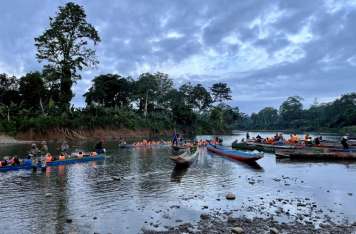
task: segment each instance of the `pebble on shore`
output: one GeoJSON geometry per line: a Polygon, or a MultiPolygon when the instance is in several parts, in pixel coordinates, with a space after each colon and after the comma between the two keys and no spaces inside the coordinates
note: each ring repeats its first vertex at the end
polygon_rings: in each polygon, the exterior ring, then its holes
{"type": "Polygon", "coordinates": [[[240,234],[244,233],[244,230],[240,227],[236,227],[232,228],[231,232],[232,230],[232,233],[240,234]]]}
{"type": "Polygon", "coordinates": [[[235,200],[236,199],[236,195],[232,193],[229,193],[226,195],[226,199],[229,200],[235,200]]]}

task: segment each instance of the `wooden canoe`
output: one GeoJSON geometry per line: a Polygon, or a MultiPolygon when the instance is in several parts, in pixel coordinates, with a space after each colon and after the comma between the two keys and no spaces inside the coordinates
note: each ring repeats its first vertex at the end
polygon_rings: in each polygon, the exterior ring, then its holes
{"type": "Polygon", "coordinates": [[[46,166],[57,166],[70,164],[81,163],[95,161],[105,160],[105,156],[103,155],[97,155],[95,156],[86,156],[82,158],[73,158],[62,160],[57,160],[49,162],[46,163],[46,166]]]}
{"type": "Polygon", "coordinates": [[[221,156],[229,157],[229,158],[241,161],[249,162],[258,160],[262,158],[263,157],[263,153],[259,153],[247,152],[236,150],[230,149],[217,145],[212,144],[208,144],[209,145],[207,147],[208,151],[212,152],[221,156]]]}
{"type": "Polygon", "coordinates": [[[22,164],[14,166],[10,165],[5,166],[1,167],[0,168],[0,172],[14,171],[21,170],[30,170],[32,167],[32,161],[30,160],[25,160],[22,164]]]}
{"type": "Polygon", "coordinates": [[[306,149],[302,149],[300,150],[288,150],[276,151],[276,156],[279,157],[283,157],[297,160],[299,159],[322,160],[356,160],[356,152],[354,151],[342,150],[324,150],[306,149]]]}
{"type": "Polygon", "coordinates": [[[305,147],[304,145],[299,145],[279,144],[268,144],[253,142],[241,142],[239,143],[236,141],[232,143],[232,148],[244,150],[256,150],[261,151],[274,153],[277,150],[297,149],[301,149],[305,147]]]}
{"type": "Polygon", "coordinates": [[[190,150],[187,150],[187,151],[180,155],[176,156],[171,156],[170,159],[175,162],[176,166],[181,167],[187,167],[191,165],[195,160],[199,153],[199,151],[197,150],[193,153],[190,152],[190,150]]]}

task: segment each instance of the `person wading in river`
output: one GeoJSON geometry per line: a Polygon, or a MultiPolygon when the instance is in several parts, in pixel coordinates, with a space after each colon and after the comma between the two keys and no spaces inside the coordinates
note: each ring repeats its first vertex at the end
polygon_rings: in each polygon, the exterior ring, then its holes
{"type": "Polygon", "coordinates": [[[348,149],[349,147],[347,140],[348,142],[348,138],[349,137],[346,136],[342,137],[341,142],[341,143],[344,149],[348,149]]]}

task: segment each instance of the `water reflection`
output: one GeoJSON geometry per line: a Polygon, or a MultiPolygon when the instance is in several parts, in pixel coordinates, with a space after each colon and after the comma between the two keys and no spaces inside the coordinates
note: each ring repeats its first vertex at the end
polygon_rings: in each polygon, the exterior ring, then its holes
{"type": "MultiPolygon", "coordinates": [[[[153,228],[150,223],[159,223],[161,229],[165,225],[175,225],[175,219],[181,219],[184,223],[199,219],[201,213],[206,211],[201,208],[206,205],[219,211],[239,209],[239,214],[256,216],[260,213],[250,213],[244,207],[259,205],[262,200],[267,203],[276,198],[294,199],[307,197],[320,208],[333,209],[335,216],[356,220],[356,207],[355,196],[349,196],[350,193],[356,194],[356,164],[349,162],[317,163],[276,160],[273,154],[267,154],[255,164],[248,164],[207,153],[205,149],[201,150],[195,162],[187,169],[176,169],[169,158],[172,154],[170,147],[159,147],[147,149],[120,149],[115,143],[107,145],[109,157],[103,162],[99,162],[53,167],[45,173],[26,171],[0,173],[0,198],[3,202],[0,207],[0,216],[3,226],[2,231],[6,233],[68,233],[72,232],[89,233],[139,233],[142,227],[153,228]],[[237,196],[236,201],[225,201],[225,194],[233,191],[237,196]],[[71,223],[65,220],[72,219],[71,223]],[[116,180],[114,176],[122,179],[116,180]],[[172,219],[163,218],[167,216],[172,219]]],[[[6,149],[0,148],[4,152],[25,152],[26,147],[10,147],[6,149]]],[[[93,143],[77,144],[81,149],[91,149],[93,143]]],[[[235,140],[238,136],[224,136],[226,142],[235,140]]],[[[302,212],[291,208],[295,213],[302,212]]]]}
{"type": "Polygon", "coordinates": [[[179,167],[175,166],[172,172],[171,177],[171,181],[174,182],[180,183],[184,175],[187,173],[188,169],[189,168],[179,167]]]}

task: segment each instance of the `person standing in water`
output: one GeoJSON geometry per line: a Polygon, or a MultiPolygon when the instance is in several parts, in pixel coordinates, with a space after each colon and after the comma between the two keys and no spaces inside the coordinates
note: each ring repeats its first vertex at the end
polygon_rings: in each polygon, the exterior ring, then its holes
{"type": "Polygon", "coordinates": [[[348,142],[346,141],[348,141],[348,137],[347,136],[343,136],[341,140],[341,143],[344,149],[345,150],[349,148],[348,142]]]}
{"type": "Polygon", "coordinates": [[[99,154],[105,153],[105,150],[103,146],[103,141],[101,140],[96,144],[95,149],[96,153],[99,154]]]}

